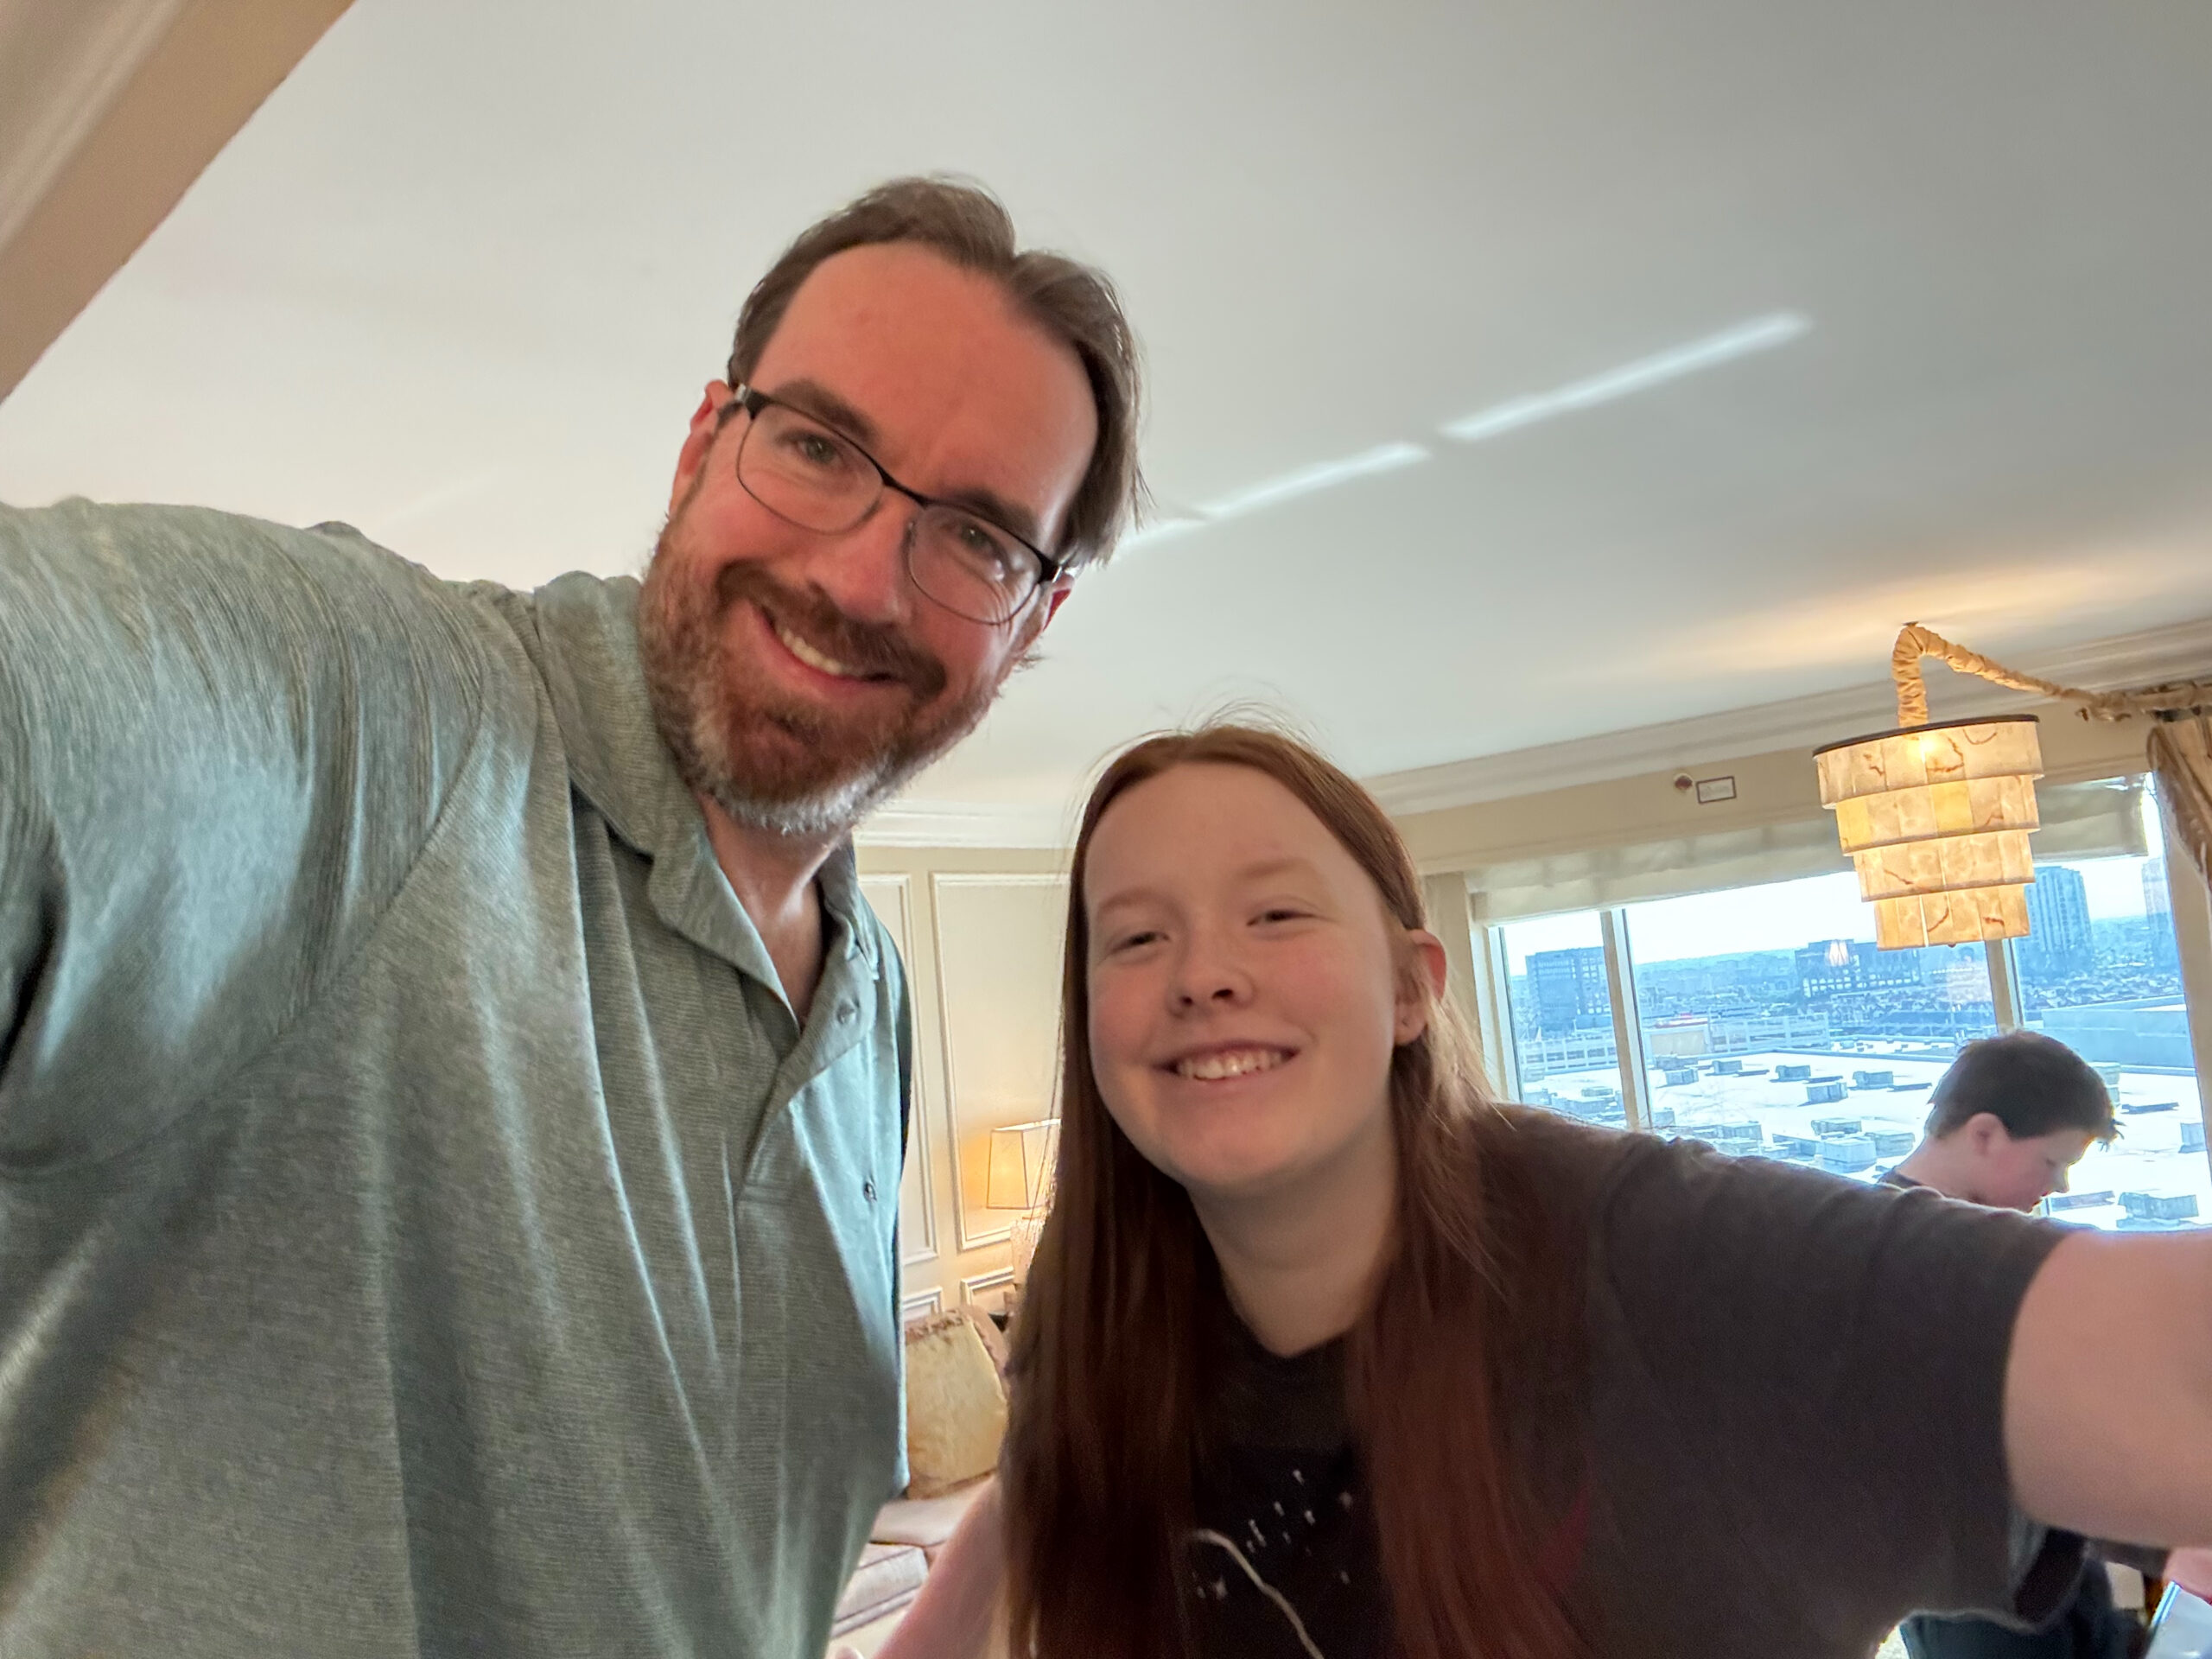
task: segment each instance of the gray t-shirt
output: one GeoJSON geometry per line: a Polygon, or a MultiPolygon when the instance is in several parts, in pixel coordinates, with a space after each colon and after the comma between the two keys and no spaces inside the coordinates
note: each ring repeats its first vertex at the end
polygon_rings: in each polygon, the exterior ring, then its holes
{"type": "Polygon", "coordinates": [[[532,595],[442,583],[340,528],[303,532],[206,512],[73,504],[0,516],[0,1656],[313,1656],[818,1655],[838,1591],[880,1502],[903,1483],[894,1220],[907,1038],[904,981],[844,853],[823,870],[826,964],[806,1022],[798,1022],[657,734],[635,652],[635,582],[569,575],[532,595]]]}
{"type": "MultiPolygon", "coordinates": [[[[1586,1370],[1580,1410],[1535,1433],[1544,1450],[1571,1445],[1579,1467],[1540,1556],[1556,1563],[1597,1659],[1863,1659],[1902,1616],[1918,1608],[1999,1610],[2032,1622],[2050,1613],[2074,1583],[2081,1542],[2030,1525],[2012,1507],[2002,1440],[2002,1386],[2013,1321],[2028,1283],[2063,1232],[2014,1215],[1854,1184],[1770,1163],[1516,1111],[1521,1151],[1564,1233],[1586,1239],[1586,1370]]],[[[1342,1344],[1281,1359],[1237,1331],[1216,1395],[1217,1446],[1199,1473],[1191,1579],[1192,1626],[1205,1659],[1367,1659],[1390,1652],[1388,1611],[1357,1450],[1345,1427],[1342,1344]]]]}

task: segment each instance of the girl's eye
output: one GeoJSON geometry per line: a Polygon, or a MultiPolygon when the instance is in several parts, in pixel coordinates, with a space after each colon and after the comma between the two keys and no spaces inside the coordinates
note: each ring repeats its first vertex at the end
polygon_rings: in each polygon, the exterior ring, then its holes
{"type": "Polygon", "coordinates": [[[1303,911],[1289,906],[1272,906],[1261,912],[1257,919],[1262,922],[1280,922],[1299,919],[1306,914],[1303,911]]]}
{"type": "Polygon", "coordinates": [[[1111,942],[1108,947],[1109,954],[1140,947],[1157,941],[1160,936],[1156,930],[1147,930],[1121,936],[1111,942]]]}

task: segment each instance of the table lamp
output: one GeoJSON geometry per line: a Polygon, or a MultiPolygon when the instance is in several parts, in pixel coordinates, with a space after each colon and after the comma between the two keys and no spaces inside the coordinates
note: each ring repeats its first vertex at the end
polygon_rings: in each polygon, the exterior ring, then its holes
{"type": "Polygon", "coordinates": [[[1046,1118],[991,1129],[985,1204],[988,1208],[1021,1211],[1012,1224],[1013,1269],[1015,1284],[1025,1282],[1044,1222],[1057,1146],[1058,1120],[1046,1118]]]}

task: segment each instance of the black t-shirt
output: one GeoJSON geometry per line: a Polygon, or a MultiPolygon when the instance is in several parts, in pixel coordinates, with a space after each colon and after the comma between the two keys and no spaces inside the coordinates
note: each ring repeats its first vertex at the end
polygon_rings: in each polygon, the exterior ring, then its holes
{"type": "MultiPolygon", "coordinates": [[[[2023,1217],[1834,1179],[1769,1162],[1516,1112],[1517,1142],[1562,1220],[1587,1239],[1586,1408],[1570,1427],[1586,1478],[1573,1516],[1569,1605],[1599,1659],[1860,1659],[1914,1609],[1999,1611],[2032,1622],[2053,1611],[2074,1585],[2080,1541],[2032,1527],[2012,1507],[2002,1441],[2002,1389],[2012,1325],[2027,1285],[2063,1230],[2023,1217]]],[[[1280,1359],[1238,1330],[1214,1406],[1217,1446],[1198,1474],[1190,1554],[1193,1630],[1206,1659],[1363,1659],[1390,1653],[1388,1608],[1357,1454],[1346,1430],[1341,1344],[1280,1359]]]]}
{"type": "Polygon", "coordinates": [[[1387,1652],[1378,1637],[1387,1607],[1359,1459],[1344,1427],[1343,1345],[1336,1342],[1287,1359],[1268,1353],[1240,1325],[1234,1332],[1230,1367],[1218,1408],[1226,1441],[1200,1471],[1194,1492],[1196,1528],[1190,1551],[1193,1626],[1201,1654],[1249,1659],[1297,1659],[1387,1652]]]}

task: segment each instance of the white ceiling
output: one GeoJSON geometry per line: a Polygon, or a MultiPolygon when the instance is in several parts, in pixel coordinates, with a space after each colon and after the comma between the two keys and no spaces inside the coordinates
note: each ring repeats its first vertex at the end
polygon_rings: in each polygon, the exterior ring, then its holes
{"type": "Polygon", "coordinates": [[[2200,0],[2083,8],[2068,0],[1523,0],[1482,4],[1128,0],[1116,6],[847,0],[779,6],[639,0],[359,0],[0,410],[0,497],[24,504],[69,494],[210,502],[300,523],[340,518],[442,573],[531,585],[568,568],[635,570],[654,537],[682,428],[752,279],[809,219],[882,175],[944,168],[977,174],[1007,198],[1029,237],[1101,260],[1124,285],[1153,366],[1147,462],[1163,505],[1189,510],[1389,443],[1421,446],[1425,459],[1131,547],[1080,590],[982,732],[919,783],[918,804],[1053,804],[1118,740],[1241,695],[1286,705],[1363,774],[1421,766],[1878,680],[1897,624],[1921,620],[1993,654],[2028,654],[2212,612],[2212,13],[2200,0]],[[1468,444],[1440,435],[1453,419],[1576,384],[1778,313],[1809,324],[1796,339],[1468,444]]]}

